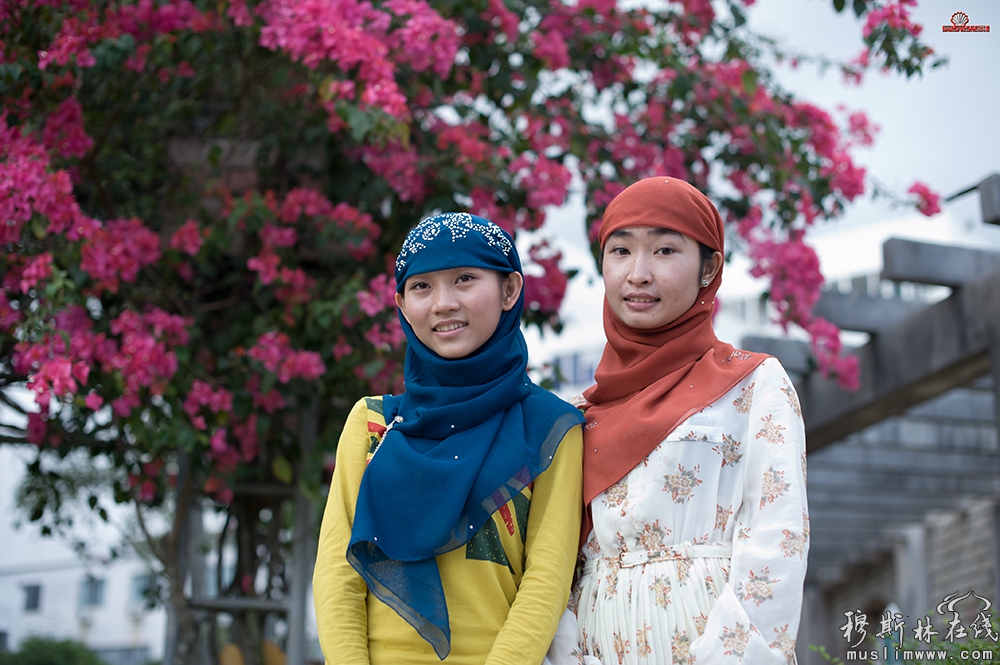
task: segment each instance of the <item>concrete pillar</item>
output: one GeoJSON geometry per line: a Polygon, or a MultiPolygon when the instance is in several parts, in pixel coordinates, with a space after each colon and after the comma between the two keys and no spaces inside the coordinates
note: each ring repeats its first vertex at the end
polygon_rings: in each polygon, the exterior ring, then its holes
{"type": "Polygon", "coordinates": [[[926,552],[926,527],[922,524],[908,524],[898,530],[899,539],[894,546],[895,598],[907,624],[914,623],[929,611],[929,571],[926,552]]]}
{"type": "Polygon", "coordinates": [[[316,399],[303,414],[301,422],[301,454],[296,482],[292,548],[291,589],[288,620],[287,665],[304,665],[306,653],[306,639],[305,634],[309,588],[315,563],[315,505],[302,491],[302,469],[308,462],[318,434],[319,403],[316,399]]]}
{"type": "Polygon", "coordinates": [[[828,651],[835,651],[837,645],[834,641],[838,634],[828,625],[825,598],[821,589],[817,584],[807,583],[804,588],[803,599],[803,605],[796,647],[796,654],[799,665],[822,665],[826,662],[817,654],[809,649],[810,645],[825,646],[828,651]]]}

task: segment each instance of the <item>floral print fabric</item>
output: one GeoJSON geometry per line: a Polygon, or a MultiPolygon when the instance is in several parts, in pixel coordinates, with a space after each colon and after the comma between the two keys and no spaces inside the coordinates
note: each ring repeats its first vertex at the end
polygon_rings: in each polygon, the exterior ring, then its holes
{"type": "Polygon", "coordinates": [[[731,664],[794,665],[795,638],[799,622],[809,534],[806,494],[804,429],[797,397],[788,376],[776,359],[768,359],[723,397],[681,423],[645,460],[591,503],[595,526],[581,554],[584,571],[573,592],[583,653],[600,659],[604,665],[731,664]]]}

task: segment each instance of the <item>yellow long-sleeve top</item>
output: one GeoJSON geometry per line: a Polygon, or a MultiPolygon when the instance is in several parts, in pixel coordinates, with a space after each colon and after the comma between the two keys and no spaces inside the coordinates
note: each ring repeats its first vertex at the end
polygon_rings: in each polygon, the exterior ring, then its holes
{"type": "Polygon", "coordinates": [[[322,524],[313,583],[319,638],[328,665],[408,665],[445,663],[459,665],[534,665],[542,663],[567,602],[577,553],[582,499],[582,428],[576,425],[566,433],[548,469],[521,493],[496,512],[466,545],[436,557],[446,598],[451,630],[451,653],[441,662],[432,648],[399,614],[368,592],[364,581],[346,560],[359,488],[376,435],[385,425],[378,397],[359,400],[351,411],[340,439],[333,479],[322,524]]]}

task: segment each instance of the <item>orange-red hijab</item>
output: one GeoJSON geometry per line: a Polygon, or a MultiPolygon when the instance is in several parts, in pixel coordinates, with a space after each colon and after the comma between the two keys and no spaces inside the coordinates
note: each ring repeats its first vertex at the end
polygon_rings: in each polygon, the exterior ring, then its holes
{"type": "MultiPolygon", "coordinates": [[[[588,402],[584,440],[584,505],[633,470],[680,422],[715,401],[753,371],[768,356],[741,351],[716,339],[711,319],[715,295],[721,283],[721,268],[707,287],[701,288],[693,306],[677,319],[661,328],[642,330],[629,327],[616,318],[605,298],[603,317],[607,343],[595,375],[596,384],[583,394],[588,402]]],[[[693,186],[677,178],[651,177],[630,185],[609,204],[604,215],[599,237],[602,250],[611,232],[627,227],[642,226],[665,228],[677,231],[724,254],[724,229],[722,219],[713,204],[693,186]]],[[[591,525],[588,509],[580,538],[588,537],[591,525]]]]}

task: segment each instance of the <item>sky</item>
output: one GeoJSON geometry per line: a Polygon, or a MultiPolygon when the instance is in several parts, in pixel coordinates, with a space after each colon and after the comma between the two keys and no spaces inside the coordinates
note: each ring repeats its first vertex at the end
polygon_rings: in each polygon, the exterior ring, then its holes
{"type": "MultiPolygon", "coordinates": [[[[948,57],[947,65],[907,80],[900,75],[869,72],[861,85],[845,84],[840,74],[832,69],[821,76],[813,65],[783,66],[774,71],[781,87],[825,109],[842,122],[848,112],[862,110],[880,128],[873,146],[855,150],[854,158],[885,186],[901,194],[918,179],[945,197],[975,185],[1000,167],[1000,0],[923,0],[912,12],[913,21],[924,25],[923,39],[936,53],[948,57]],[[971,24],[991,25],[990,33],[944,33],[941,29],[956,10],[967,13],[971,24]]],[[[894,208],[885,201],[855,200],[840,219],[811,228],[809,240],[816,248],[827,280],[879,271],[882,244],[887,237],[903,237],[947,244],[1000,247],[1000,228],[982,225],[978,194],[971,193],[943,206],[943,212],[929,219],[907,208],[894,208]]],[[[536,364],[568,351],[602,346],[601,309],[603,290],[584,237],[582,202],[575,200],[552,213],[552,233],[564,251],[564,266],[581,270],[570,284],[563,310],[566,327],[561,336],[540,335],[533,329],[526,332],[532,359],[536,364]]],[[[786,51],[818,54],[848,60],[862,51],[861,23],[849,9],[837,15],[830,0],[758,0],[748,10],[749,24],[757,31],[778,40],[786,51]]],[[[748,276],[746,262],[738,256],[725,269],[720,298],[749,298],[765,290],[763,283],[748,276]]]]}

